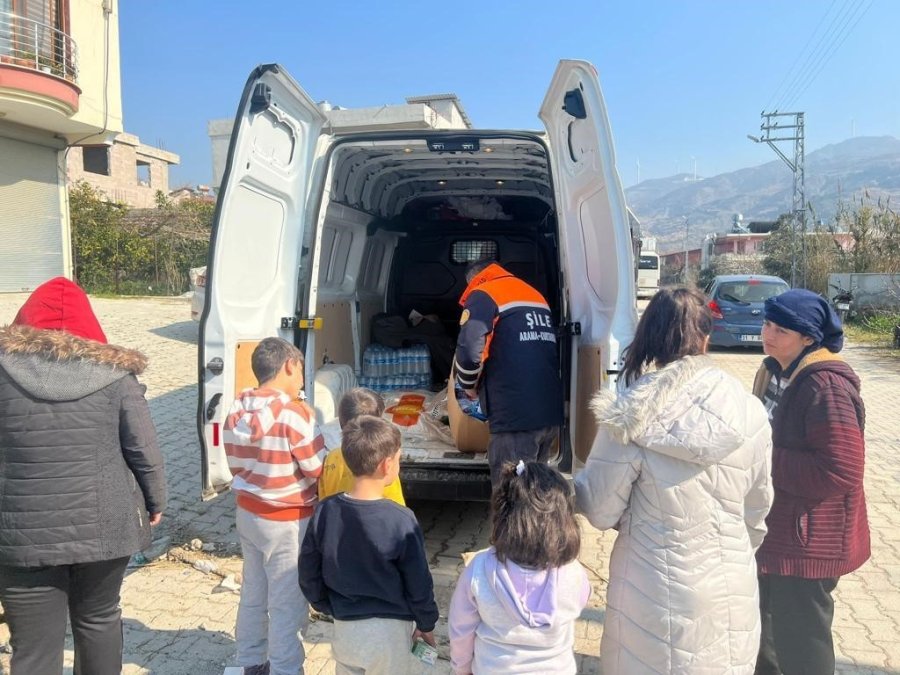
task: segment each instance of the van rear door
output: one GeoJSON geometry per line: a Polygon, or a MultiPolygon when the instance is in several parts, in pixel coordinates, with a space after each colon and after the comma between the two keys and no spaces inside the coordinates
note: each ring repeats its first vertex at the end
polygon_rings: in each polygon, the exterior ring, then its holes
{"type": "Polygon", "coordinates": [[[302,311],[298,290],[301,280],[309,278],[309,255],[304,256],[304,234],[310,229],[309,196],[317,143],[326,118],[299,85],[277,64],[258,66],[251,74],[243,92],[234,125],[214,219],[207,272],[206,301],[200,325],[198,425],[202,458],[202,492],[204,499],[211,498],[230,486],[231,477],[222,443],[222,423],[237,391],[256,384],[249,367],[249,355],[257,341],[269,336],[281,336],[291,341],[295,333],[292,318],[302,311]]]}
{"type": "Polygon", "coordinates": [[[602,387],[614,388],[622,362],[622,351],[631,341],[636,323],[634,260],[629,219],[624,194],[617,171],[611,132],[596,69],[586,61],[564,60],[559,63],[539,113],[548,133],[556,201],[568,321],[580,324],[580,335],[573,336],[572,367],[569,418],[571,439],[576,457],[583,462],[589,452],[596,429],[587,405],[593,393],[602,387]]]}

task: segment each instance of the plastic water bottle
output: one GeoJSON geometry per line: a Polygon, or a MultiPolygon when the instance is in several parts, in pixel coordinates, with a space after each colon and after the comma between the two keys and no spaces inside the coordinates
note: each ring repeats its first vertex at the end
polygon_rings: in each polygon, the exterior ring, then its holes
{"type": "Polygon", "coordinates": [[[365,376],[370,377],[377,374],[377,370],[375,360],[375,355],[371,345],[364,350],[363,361],[363,372],[365,376]]]}
{"type": "Polygon", "coordinates": [[[426,375],[430,373],[430,354],[426,345],[419,345],[418,352],[418,366],[417,371],[419,374],[426,375]]]}
{"type": "Polygon", "coordinates": [[[385,348],[379,345],[378,348],[378,375],[381,377],[388,375],[388,367],[387,360],[388,356],[387,352],[385,348]]]}
{"type": "Polygon", "coordinates": [[[403,369],[405,374],[410,374],[415,372],[414,368],[415,362],[415,347],[411,347],[403,350],[403,369]]]}

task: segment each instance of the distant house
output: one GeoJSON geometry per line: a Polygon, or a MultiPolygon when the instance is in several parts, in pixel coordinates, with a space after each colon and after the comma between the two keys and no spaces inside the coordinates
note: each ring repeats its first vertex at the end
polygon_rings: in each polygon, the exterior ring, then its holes
{"type": "MultiPolygon", "coordinates": [[[[674,283],[683,279],[685,275],[685,252],[683,250],[660,254],[661,278],[661,283],[674,283]]],[[[702,255],[702,249],[696,248],[687,250],[688,269],[699,270],[701,265],[702,255]]]]}
{"type": "Polygon", "coordinates": [[[199,185],[195,186],[183,186],[173,190],[168,193],[168,197],[173,201],[177,203],[185,200],[190,199],[208,202],[215,202],[216,196],[210,187],[206,185],[199,185]]]}
{"type": "MultiPolygon", "coordinates": [[[[397,129],[472,129],[472,124],[457,96],[451,93],[406,98],[406,104],[385,105],[361,108],[344,108],[325,101],[318,103],[319,108],[327,116],[327,128],[333,133],[397,129]]],[[[208,133],[211,142],[213,169],[213,186],[216,190],[220,186],[234,122],[233,118],[208,121],[208,133]]]]}
{"type": "MultiPolygon", "coordinates": [[[[688,267],[700,272],[709,269],[715,261],[717,273],[763,273],[762,261],[765,256],[764,245],[777,225],[774,221],[755,221],[741,228],[747,231],[708,234],[699,248],[693,248],[688,251],[688,267]]],[[[681,249],[661,254],[661,264],[663,271],[663,279],[671,281],[683,279],[685,251],[681,249]]],[[[831,237],[845,250],[852,248],[853,238],[850,233],[829,233],[831,237]]]]}
{"type": "Polygon", "coordinates": [[[763,245],[769,236],[770,232],[745,232],[737,233],[733,232],[725,234],[711,234],[706,237],[701,248],[701,258],[699,263],[700,269],[707,269],[713,260],[721,257],[734,256],[741,258],[757,258],[761,260],[763,256],[763,245]]]}
{"type": "Polygon", "coordinates": [[[137,136],[126,133],[119,133],[110,144],[76,146],[70,149],[67,167],[69,184],[82,180],[103,192],[110,200],[123,203],[133,208],[153,208],[156,204],[156,193],[161,190],[163,194],[169,193],[169,166],[179,164],[179,155],[157,148],[143,144],[137,136]]]}

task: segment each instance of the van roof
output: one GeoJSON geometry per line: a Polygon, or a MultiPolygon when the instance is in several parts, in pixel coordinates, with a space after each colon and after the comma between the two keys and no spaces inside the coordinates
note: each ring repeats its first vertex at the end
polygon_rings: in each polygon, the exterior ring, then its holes
{"type": "Polygon", "coordinates": [[[395,218],[414,202],[451,202],[481,199],[507,202],[511,199],[536,200],[544,203],[543,213],[552,207],[552,185],[547,148],[542,137],[532,132],[512,131],[400,131],[369,133],[336,134],[332,157],[332,173],[331,200],[383,219],[395,218]]]}

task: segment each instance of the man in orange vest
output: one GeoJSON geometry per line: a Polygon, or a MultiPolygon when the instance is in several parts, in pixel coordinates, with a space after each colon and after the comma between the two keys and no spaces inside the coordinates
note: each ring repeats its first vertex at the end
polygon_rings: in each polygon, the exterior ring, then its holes
{"type": "Polygon", "coordinates": [[[463,308],[455,357],[456,380],[470,399],[478,398],[489,422],[491,434],[488,453],[492,484],[496,485],[504,462],[547,461],[561,424],[563,400],[558,358],[556,329],[548,303],[541,293],[494,262],[489,260],[474,262],[467,270],[466,277],[468,284],[459,302],[463,308]]]}

